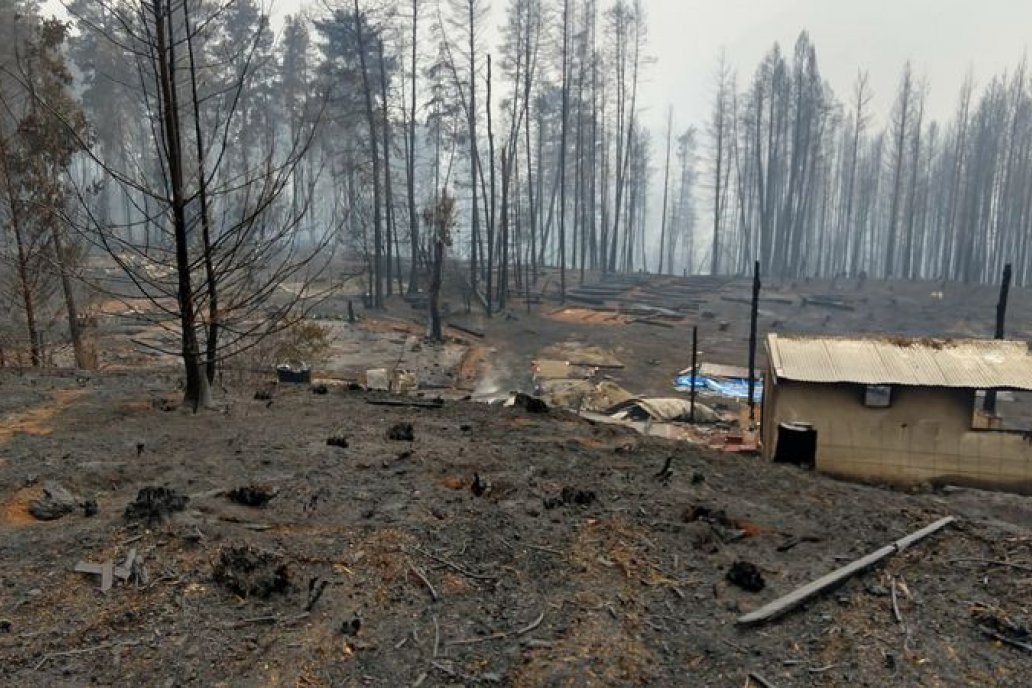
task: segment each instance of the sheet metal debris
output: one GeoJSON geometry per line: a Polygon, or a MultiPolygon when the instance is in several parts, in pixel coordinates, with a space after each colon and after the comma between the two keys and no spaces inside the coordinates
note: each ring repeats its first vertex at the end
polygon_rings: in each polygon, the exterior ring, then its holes
{"type": "Polygon", "coordinates": [[[768,336],[767,347],[774,372],[779,379],[803,382],[918,386],[981,389],[1004,389],[1032,391],[1032,356],[1027,343],[1022,341],[888,337],[809,337],[772,334],[768,336]]]}

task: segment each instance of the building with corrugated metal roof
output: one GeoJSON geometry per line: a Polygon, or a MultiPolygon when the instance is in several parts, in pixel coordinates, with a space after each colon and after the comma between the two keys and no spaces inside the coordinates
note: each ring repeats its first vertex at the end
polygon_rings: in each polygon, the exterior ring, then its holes
{"type": "Polygon", "coordinates": [[[1026,341],[885,337],[819,337],[770,334],[767,340],[768,365],[762,414],[763,452],[767,459],[810,465],[823,473],[874,482],[960,484],[1032,493],[1032,432],[1003,429],[998,416],[982,409],[983,399],[1004,392],[1032,392],[1032,354],[1026,341]]]}

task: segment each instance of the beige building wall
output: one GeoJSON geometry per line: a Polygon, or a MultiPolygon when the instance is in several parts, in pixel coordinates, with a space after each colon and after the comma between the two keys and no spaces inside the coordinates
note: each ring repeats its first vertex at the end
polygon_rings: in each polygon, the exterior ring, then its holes
{"type": "Polygon", "coordinates": [[[894,387],[891,407],[883,409],[868,408],[863,405],[864,386],[852,384],[829,385],[779,381],[765,401],[764,418],[764,454],[768,459],[774,454],[778,425],[783,422],[804,422],[812,424],[818,432],[816,467],[821,472],[851,478],[907,484],[927,481],[999,488],[1032,494],[1032,437],[1018,433],[971,429],[974,398],[973,391],[936,388],[894,387]]]}

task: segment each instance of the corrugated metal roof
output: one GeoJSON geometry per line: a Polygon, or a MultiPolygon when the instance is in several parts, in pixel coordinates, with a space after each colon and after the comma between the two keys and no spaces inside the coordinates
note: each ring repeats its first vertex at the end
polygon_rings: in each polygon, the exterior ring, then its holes
{"type": "Polygon", "coordinates": [[[768,352],[777,379],[821,383],[893,384],[899,385],[986,389],[1007,389],[1032,391],[1032,359],[1027,342],[1003,340],[946,339],[887,337],[842,338],[836,337],[811,337],[770,334],[768,338],[768,352]]]}

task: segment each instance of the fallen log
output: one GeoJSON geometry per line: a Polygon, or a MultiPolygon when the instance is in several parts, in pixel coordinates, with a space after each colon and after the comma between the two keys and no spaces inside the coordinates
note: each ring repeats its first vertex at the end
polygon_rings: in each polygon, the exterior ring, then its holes
{"type": "MultiPolygon", "coordinates": [[[[777,296],[764,296],[760,298],[760,303],[773,303],[785,305],[795,305],[795,300],[789,297],[777,296]]],[[[724,302],[739,303],[751,305],[752,300],[749,296],[726,295],[721,295],[720,298],[724,302]]],[[[852,310],[851,306],[848,310],[852,310]]]]}
{"type": "Polygon", "coordinates": [[[802,297],[801,302],[803,306],[815,306],[840,310],[849,311],[855,311],[854,306],[844,302],[839,299],[832,297],[816,296],[802,297]]]}
{"type": "Polygon", "coordinates": [[[810,599],[836,586],[852,576],[870,567],[886,558],[935,533],[956,520],[951,516],[939,520],[926,527],[876,551],[850,563],[752,612],[738,618],[736,623],[742,625],[754,624],[767,621],[782,615],[794,609],[810,599]]]}
{"type": "Polygon", "coordinates": [[[595,306],[606,306],[606,299],[594,296],[585,295],[567,294],[565,298],[566,301],[581,304],[585,304],[595,306]]]}
{"type": "Polygon", "coordinates": [[[625,365],[621,363],[599,363],[587,360],[583,360],[571,359],[568,364],[572,367],[577,367],[601,369],[614,370],[624,369],[625,365]]]}
{"type": "Polygon", "coordinates": [[[774,684],[761,675],[755,672],[749,672],[746,683],[747,687],[752,683],[756,683],[763,688],[775,688],[774,684]]]}
{"type": "Polygon", "coordinates": [[[1032,644],[1027,643],[1016,640],[1003,635],[983,625],[979,625],[978,627],[981,632],[994,639],[1017,648],[1032,652],[1032,644]]]}
{"type": "Polygon", "coordinates": [[[366,399],[364,403],[376,406],[399,407],[422,408],[435,409],[443,407],[444,403],[443,399],[436,399],[427,401],[417,400],[389,399],[366,399]]]}
{"type": "Polygon", "coordinates": [[[485,333],[482,331],[474,329],[470,327],[458,324],[454,322],[449,322],[446,326],[454,329],[479,339],[485,338],[485,333]]]}
{"type": "Polygon", "coordinates": [[[675,325],[652,318],[639,318],[629,321],[632,324],[640,324],[647,325],[669,329],[673,329],[675,325]]]}

